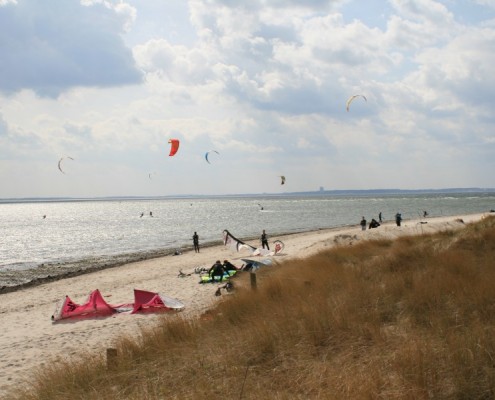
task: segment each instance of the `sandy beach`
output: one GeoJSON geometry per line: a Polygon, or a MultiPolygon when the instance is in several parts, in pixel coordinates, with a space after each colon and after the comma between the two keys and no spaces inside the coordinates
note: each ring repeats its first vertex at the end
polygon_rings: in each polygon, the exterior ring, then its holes
{"type": "MultiPolygon", "coordinates": [[[[167,318],[175,318],[179,315],[188,317],[200,314],[225,296],[218,297],[214,295],[218,284],[199,284],[199,276],[193,272],[196,267],[209,267],[218,259],[228,259],[238,266],[242,266],[241,258],[251,258],[248,251],[237,253],[223,246],[203,248],[199,254],[191,251],[178,256],[170,256],[142,261],[44,284],[0,295],[0,322],[2,329],[0,340],[0,397],[11,386],[17,384],[35,368],[63,359],[70,358],[81,352],[104,352],[122,334],[137,334],[141,326],[148,326],[156,320],[157,315],[143,315],[117,314],[107,318],[52,323],[51,318],[56,304],[68,294],[75,303],[83,303],[91,291],[99,289],[107,302],[111,304],[129,303],[133,301],[133,289],[141,289],[160,293],[181,300],[186,308],[178,314],[168,314],[167,318]],[[179,270],[191,276],[178,277],[179,270]]],[[[272,242],[278,239],[283,241],[285,245],[283,252],[272,259],[277,262],[308,256],[338,244],[347,245],[362,240],[384,238],[392,239],[403,235],[422,234],[451,229],[461,229],[465,224],[481,220],[486,214],[474,214],[403,221],[402,227],[397,227],[393,221],[386,222],[376,229],[362,231],[359,226],[341,229],[330,229],[268,238],[272,242]]],[[[253,240],[252,245],[258,246],[258,242],[253,240]]]]}

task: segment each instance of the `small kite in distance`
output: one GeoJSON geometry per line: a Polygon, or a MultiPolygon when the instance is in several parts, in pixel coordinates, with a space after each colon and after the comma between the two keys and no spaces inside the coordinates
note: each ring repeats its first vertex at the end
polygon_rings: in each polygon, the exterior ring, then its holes
{"type": "Polygon", "coordinates": [[[62,161],[67,158],[67,159],[74,160],[72,157],[68,156],[66,157],[62,157],[58,162],[58,168],[64,175],[65,173],[62,168],[62,161]]]}
{"type": "Polygon", "coordinates": [[[359,95],[354,95],[349,98],[346,103],[346,110],[349,111],[350,105],[354,99],[358,97],[362,97],[365,101],[367,101],[366,97],[363,95],[361,95],[357,94],[359,95]]]}
{"type": "Polygon", "coordinates": [[[171,146],[169,156],[173,156],[177,153],[179,146],[179,140],[177,139],[171,139],[167,142],[172,145],[171,146]]]}
{"type": "Polygon", "coordinates": [[[281,180],[281,185],[284,185],[285,184],[285,180],[286,180],[285,176],[280,176],[281,180]]]}
{"type": "Polygon", "coordinates": [[[212,152],[217,153],[215,154],[219,154],[219,152],[215,150],[212,150],[205,153],[205,158],[208,163],[211,164],[208,158],[209,154],[212,152]]]}

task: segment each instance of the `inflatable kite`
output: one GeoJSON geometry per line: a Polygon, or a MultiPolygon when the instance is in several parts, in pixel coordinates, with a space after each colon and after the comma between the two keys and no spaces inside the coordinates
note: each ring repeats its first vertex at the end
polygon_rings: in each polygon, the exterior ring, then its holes
{"type": "Polygon", "coordinates": [[[212,150],[205,153],[205,158],[208,163],[210,163],[209,158],[208,158],[210,153],[213,152],[217,154],[219,154],[218,151],[214,150],[212,150]]]}
{"type": "Polygon", "coordinates": [[[238,239],[231,234],[228,230],[223,230],[223,239],[224,245],[232,250],[239,252],[244,249],[251,251],[251,255],[256,256],[271,256],[276,255],[282,251],[284,247],[283,242],[279,240],[273,241],[274,250],[270,250],[263,248],[257,248],[246,243],[238,239]]]}
{"type": "Polygon", "coordinates": [[[346,103],[346,110],[349,111],[350,105],[353,101],[354,99],[358,97],[362,97],[365,101],[367,101],[366,97],[363,95],[361,95],[357,94],[359,95],[354,95],[349,98],[346,103]]]}
{"type": "Polygon", "coordinates": [[[172,145],[171,146],[169,156],[174,156],[177,152],[179,148],[179,145],[180,143],[178,139],[171,139],[167,142],[172,145]]]}
{"type": "Polygon", "coordinates": [[[157,293],[134,289],[134,303],[128,303],[117,305],[110,305],[105,300],[97,288],[89,294],[88,298],[84,304],[78,304],[74,302],[67,295],[62,301],[57,304],[56,309],[51,318],[53,322],[69,319],[82,319],[109,316],[118,313],[147,313],[180,310],[184,308],[184,304],[176,299],[161,295],[157,293]]]}
{"type": "Polygon", "coordinates": [[[62,157],[58,162],[58,168],[64,175],[65,173],[62,168],[62,161],[65,159],[75,160],[72,157],[68,156],[64,157],[62,157]]]}

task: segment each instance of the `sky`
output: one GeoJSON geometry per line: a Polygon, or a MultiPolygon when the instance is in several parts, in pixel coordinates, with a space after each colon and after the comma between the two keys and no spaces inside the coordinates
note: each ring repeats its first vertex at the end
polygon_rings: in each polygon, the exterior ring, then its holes
{"type": "Polygon", "coordinates": [[[241,0],[0,0],[0,198],[45,197],[161,196],[198,194],[211,195],[333,190],[388,189],[495,188],[495,0],[241,0]],[[171,138],[181,141],[176,156],[169,156],[171,138]],[[358,95],[346,110],[346,102],[354,95],[358,95]]]}

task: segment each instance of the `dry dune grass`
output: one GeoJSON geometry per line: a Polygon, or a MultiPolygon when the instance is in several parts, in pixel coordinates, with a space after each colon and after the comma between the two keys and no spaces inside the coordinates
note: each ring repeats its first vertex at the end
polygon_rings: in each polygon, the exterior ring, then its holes
{"type": "Polygon", "coordinates": [[[257,276],[257,290],[250,290],[248,273],[236,278],[236,290],[215,308],[197,320],[165,316],[159,326],[145,329],[139,338],[124,337],[118,346],[116,363],[108,368],[104,355],[84,355],[79,360],[45,368],[23,389],[15,392],[8,398],[37,399],[310,399],[490,399],[495,398],[495,218],[491,217],[459,231],[390,240],[372,241],[331,249],[307,259],[296,260],[275,268],[260,270],[257,276]]]}

